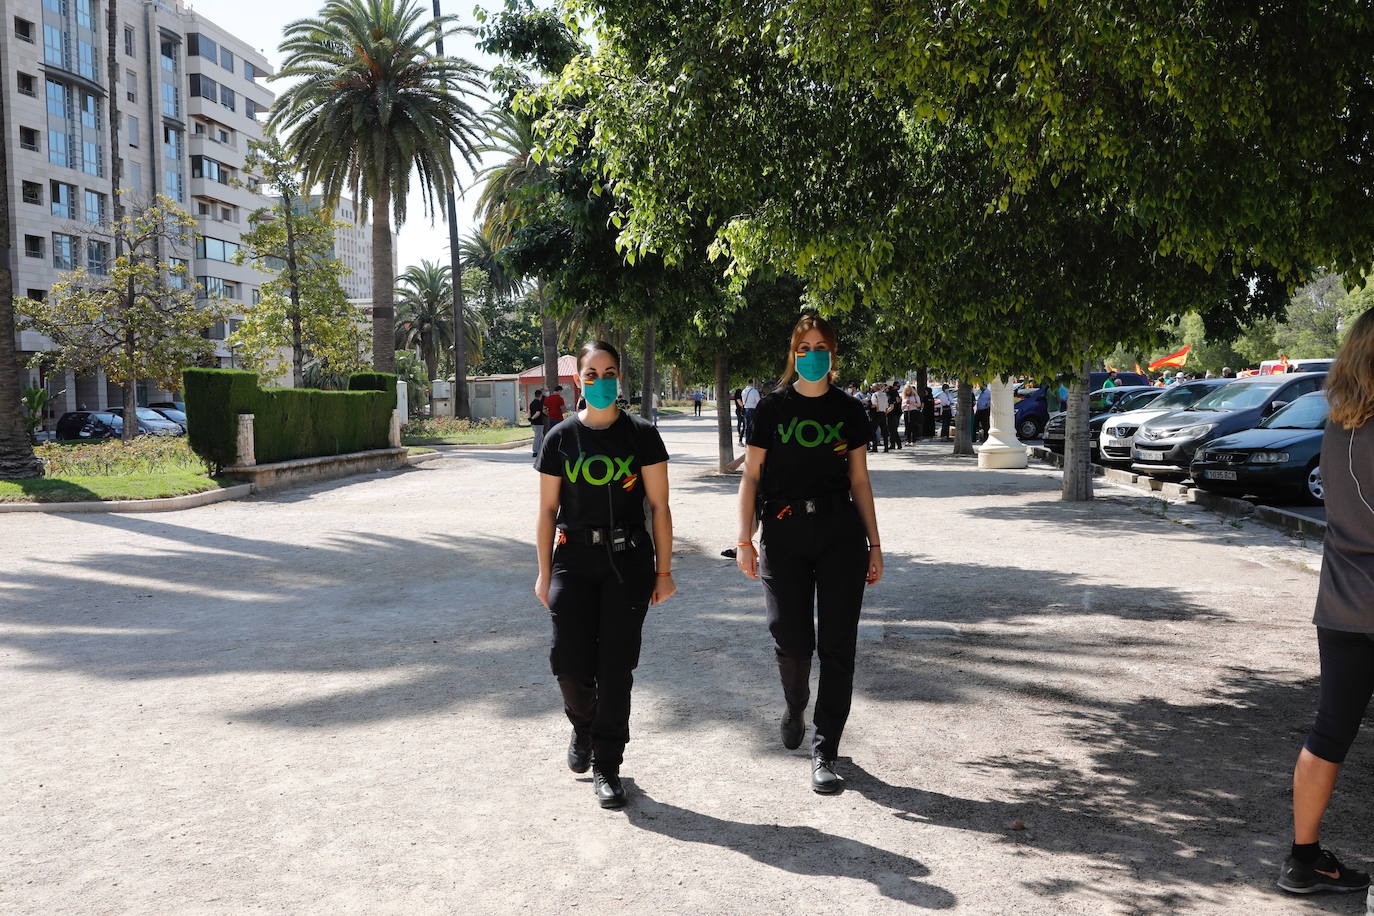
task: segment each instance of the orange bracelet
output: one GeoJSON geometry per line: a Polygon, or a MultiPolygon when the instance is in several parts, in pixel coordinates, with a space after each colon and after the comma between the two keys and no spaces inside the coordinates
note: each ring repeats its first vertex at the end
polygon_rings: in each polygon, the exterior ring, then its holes
{"type": "Polygon", "coordinates": [[[744,542],[737,542],[735,546],[748,546],[752,548],[754,547],[753,541],[746,541],[744,542]]]}
{"type": "Polygon", "coordinates": [[[671,571],[667,572],[660,572],[656,573],[656,576],[661,577],[671,577],[671,571]]]}

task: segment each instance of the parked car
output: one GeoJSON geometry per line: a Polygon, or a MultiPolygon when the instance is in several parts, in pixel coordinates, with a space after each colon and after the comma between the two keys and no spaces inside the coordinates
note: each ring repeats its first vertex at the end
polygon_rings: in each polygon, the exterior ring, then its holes
{"type": "MultiPolygon", "coordinates": [[[[1328,372],[1335,360],[1334,358],[1311,358],[1307,359],[1296,359],[1287,361],[1286,373],[1301,372],[1328,372]]],[[[1272,374],[1274,369],[1282,365],[1282,360],[1268,360],[1261,363],[1260,368],[1260,375],[1272,374]]]]}
{"type": "MultiPolygon", "coordinates": [[[[1091,392],[1089,402],[1089,433],[1091,445],[1092,460],[1097,461],[1099,446],[1098,441],[1101,430],[1106,421],[1123,412],[1142,408],[1163,394],[1165,389],[1148,386],[1120,386],[1091,392]]],[[[1065,449],[1066,410],[1051,415],[1043,433],[1045,447],[1061,454],[1065,449]]]]}
{"type": "MultiPolygon", "coordinates": [[[[151,408],[140,407],[136,409],[137,435],[172,435],[177,436],[185,434],[185,428],[151,408]]],[[[108,412],[122,418],[124,408],[109,408],[108,412]]]]}
{"type": "Polygon", "coordinates": [[[165,418],[175,423],[180,426],[183,432],[187,430],[187,416],[183,411],[175,408],[165,407],[152,407],[150,408],[165,418]]]}
{"type": "Polygon", "coordinates": [[[55,427],[55,439],[60,440],[78,440],[91,441],[118,437],[122,435],[122,418],[116,414],[106,411],[82,411],[64,412],[59,418],[55,427]]]}
{"type": "Polygon", "coordinates": [[[179,401],[162,401],[158,402],[151,402],[148,406],[155,409],[162,408],[170,408],[185,413],[186,409],[185,402],[179,401]]]}
{"type": "Polygon", "coordinates": [[[1217,438],[1254,427],[1262,420],[1300,396],[1320,390],[1325,379],[1325,373],[1303,373],[1257,376],[1233,380],[1205,396],[1189,408],[1164,414],[1145,423],[1137,432],[1133,448],[1133,467],[1154,477],[1187,477],[1194,456],[1200,447],[1217,438]]]}
{"type": "Polygon", "coordinates": [[[1213,439],[1195,455],[1191,465],[1191,475],[1196,485],[1202,489],[1238,496],[1250,495],[1320,503],[1325,499],[1320,464],[1321,443],[1328,414],[1328,403],[1324,392],[1315,392],[1298,398],[1267,417],[1256,428],[1213,439]]]}
{"type": "Polygon", "coordinates": [[[1108,419],[1103,426],[1099,442],[1099,453],[1104,462],[1128,464],[1132,461],[1132,450],[1137,429],[1146,421],[1170,412],[1190,407],[1215,388],[1228,383],[1232,379],[1200,379],[1160,389],[1160,396],[1143,409],[1137,409],[1108,419]]]}
{"type": "MultiPolygon", "coordinates": [[[[1058,386],[1058,382],[1038,385],[1024,384],[1015,389],[1015,427],[1019,438],[1023,440],[1038,439],[1049,421],[1049,392],[1050,384],[1058,386]]],[[[1117,382],[1119,386],[1149,386],[1148,380],[1140,374],[1117,372],[1117,382]]],[[[1109,374],[1105,372],[1091,372],[1089,378],[1089,390],[1094,391],[1101,389],[1109,374]]]]}

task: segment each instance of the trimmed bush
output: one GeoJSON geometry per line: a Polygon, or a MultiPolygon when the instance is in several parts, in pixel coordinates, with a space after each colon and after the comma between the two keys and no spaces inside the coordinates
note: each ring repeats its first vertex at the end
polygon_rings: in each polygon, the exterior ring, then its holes
{"type": "Polygon", "coordinates": [[[348,388],[352,391],[384,391],[390,394],[393,406],[396,404],[398,387],[397,382],[398,378],[395,374],[374,372],[352,373],[349,378],[348,388]]]}
{"type": "Polygon", "coordinates": [[[197,369],[184,372],[189,436],[192,448],[217,470],[235,462],[238,414],[254,414],[254,456],[258,463],[339,454],[388,447],[390,418],[395,406],[395,377],[382,373],[358,373],[380,388],[344,391],[281,388],[259,389],[254,372],[197,369]],[[392,381],[390,391],[384,389],[388,378],[392,381]]]}
{"type": "Polygon", "coordinates": [[[257,377],[255,373],[240,370],[196,369],[183,370],[183,387],[187,410],[188,437],[192,448],[211,468],[213,473],[234,463],[236,457],[238,414],[253,412],[252,405],[258,392],[257,377]]]}

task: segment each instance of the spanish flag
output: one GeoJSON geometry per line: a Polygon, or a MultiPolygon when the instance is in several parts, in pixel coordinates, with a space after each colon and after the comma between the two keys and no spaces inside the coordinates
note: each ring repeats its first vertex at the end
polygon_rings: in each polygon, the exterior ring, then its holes
{"type": "Polygon", "coordinates": [[[1186,365],[1187,355],[1191,349],[1191,345],[1186,345],[1181,349],[1174,353],[1156,360],[1149,364],[1149,369],[1153,370],[1165,367],[1181,367],[1186,365]]]}
{"type": "Polygon", "coordinates": [[[1146,376],[1146,372],[1140,366],[1137,361],[1134,365],[1134,369],[1135,373],[1142,376],[1146,376]]]}

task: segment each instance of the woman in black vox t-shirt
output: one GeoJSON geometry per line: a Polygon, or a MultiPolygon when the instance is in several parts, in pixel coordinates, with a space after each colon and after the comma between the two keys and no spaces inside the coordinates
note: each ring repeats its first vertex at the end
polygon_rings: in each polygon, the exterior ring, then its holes
{"type": "Polygon", "coordinates": [[[809,314],[799,321],[792,334],[787,381],[795,372],[799,379],[766,396],[757,407],[740,488],[740,533],[737,539],[737,564],[746,575],[764,580],[768,620],[787,706],[781,722],[782,741],[789,750],[799,746],[804,736],[812,652],[818,650],[820,673],[813,734],[811,787],[820,794],[833,794],[843,787],[834,767],[839,743],[850,709],[859,618],[865,586],[878,583],[884,568],[867,465],[868,419],[862,405],[832,384],[831,366],[838,340],[830,324],[809,314]],[[761,549],[757,553],[751,539],[760,517],[762,521],[761,549]]]}
{"type": "Polygon", "coordinates": [[[640,651],[642,628],[648,606],[669,599],[676,590],[671,574],[672,526],[668,502],[667,453],[657,429],[617,406],[620,355],[612,345],[600,341],[584,345],[577,360],[587,406],[549,430],[535,464],[541,475],[537,541],[539,571],[534,592],[551,613],[553,632],[550,660],[574,732],[566,755],[569,768],[580,774],[594,767],[594,787],[601,807],[618,808],[626,802],[619,772],[629,735],[630,695],[640,651]],[[646,507],[652,514],[652,538],[646,528],[646,507]]]}

